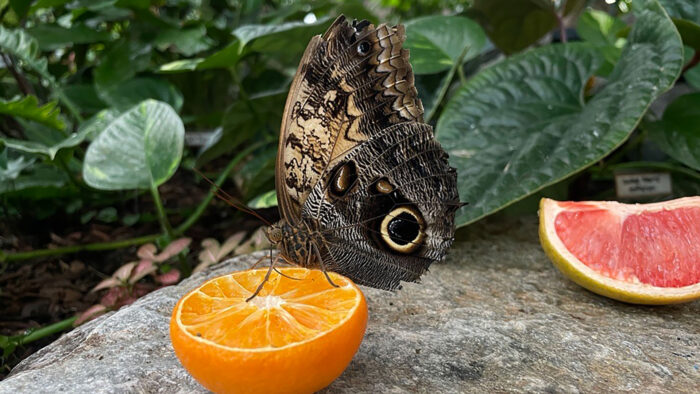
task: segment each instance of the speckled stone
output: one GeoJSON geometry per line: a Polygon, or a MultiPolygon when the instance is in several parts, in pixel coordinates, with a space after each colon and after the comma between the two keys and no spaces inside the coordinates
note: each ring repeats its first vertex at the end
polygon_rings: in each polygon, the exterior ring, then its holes
{"type": "MultiPolygon", "coordinates": [[[[435,265],[420,284],[407,284],[396,293],[365,289],[371,315],[365,340],[348,369],[326,390],[330,393],[356,392],[612,392],[633,391],[656,392],[697,392],[700,385],[700,302],[659,308],[628,305],[592,294],[565,279],[544,256],[538,241],[535,219],[480,223],[460,232],[447,262],[435,265]]],[[[19,364],[0,385],[0,393],[37,392],[200,392],[205,391],[181,368],[168,340],[169,315],[178,298],[207,278],[248,267],[258,255],[240,257],[193,277],[176,286],[161,289],[120,310],[79,327],[19,364]]]]}

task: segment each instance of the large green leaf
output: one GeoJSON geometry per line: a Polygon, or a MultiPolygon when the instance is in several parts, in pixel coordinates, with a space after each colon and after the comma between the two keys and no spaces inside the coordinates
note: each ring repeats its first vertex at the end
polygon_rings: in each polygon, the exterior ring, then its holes
{"type": "Polygon", "coordinates": [[[460,57],[464,49],[469,48],[462,61],[467,60],[479,54],[486,42],[485,33],[477,23],[467,18],[458,16],[428,16],[411,20],[405,23],[407,37],[405,45],[411,52],[410,60],[415,74],[430,74],[450,69],[460,57]]]}
{"type": "Polygon", "coordinates": [[[661,121],[655,123],[650,129],[650,135],[663,151],[675,159],[700,172],[700,93],[693,93],[678,97],[666,108],[661,121]]]}
{"type": "MultiPolygon", "coordinates": [[[[522,50],[533,44],[538,40],[557,26],[557,12],[562,12],[555,9],[555,2],[548,0],[474,0],[469,15],[478,20],[493,43],[506,54],[511,54],[522,50]]],[[[579,0],[566,0],[563,15],[568,16],[580,10],[585,1],[579,0]]]]}
{"type": "Polygon", "coordinates": [[[601,159],[626,140],[652,101],[675,81],[681,69],[683,53],[680,38],[671,21],[654,0],[636,2],[642,6],[636,13],[637,19],[620,60],[611,74],[605,86],[587,102],[583,98],[584,86],[601,61],[594,47],[580,43],[544,47],[516,56],[481,72],[460,89],[449,103],[436,127],[436,134],[451,157],[451,163],[458,169],[460,198],[470,204],[459,211],[457,223],[461,226],[481,218],[577,172],[601,159]]]}
{"type": "Polygon", "coordinates": [[[108,41],[112,38],[108,31],[97,31],[83,24],[76,24],[68,28],[56,25],[48,24],[39,24],[26,31],[36,39],[41,50],[52,50],[64,47],[68,45],[91,43],[104,41],[108,41]]]}
{"type": "Polygon", "coordinates": [[[682,37],[685,44],[692,47],[697,50],[700,50],[700,7],[696,0],[658,0],[672,19],[682,37]]]}
{"type": "Polygon", "coordinates": [[[50,102],[42,106],[39,105],[38,100],[35,96],[25,96],[24,98],[7,101],[0,99],[0,114],[20,117],[38,122],[60,130],[64,129],[65,125],[63,121],[59,118],[60,112],[56,102],[50,102]]]}
{"type": "Polygon", "coordinates": [[[175,111],[167,104],[152,100],[146,100],[115,119],[88,147],[83,165],[83,177],[90,186],[105,190],[144,189],[156,187],[168,180],[174,173],[178,166],[182,156],[184,143],[184,125],[175,111]]]}

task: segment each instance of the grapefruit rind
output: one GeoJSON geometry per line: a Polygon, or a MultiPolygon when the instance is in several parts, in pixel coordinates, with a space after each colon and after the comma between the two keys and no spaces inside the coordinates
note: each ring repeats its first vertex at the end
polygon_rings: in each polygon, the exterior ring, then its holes
{"type": "MultiPolygon", "coordinates": [[[[540,242],[546,254],[558,269],[571,280],[583,287],[595,293],[624,302],[651,305],[661,305],[688,302],[700,298],[700,283],[690,285],[682,287],[659,287],[643,283],[632,282],[614,279],[597,272],[583,263],[567,249],[557,234],[554,225],[557,215],[567,209],[562,207],[554,200],[543,198],[540,203],[539,216],[540,221],[539,230],[540,242]]],[[[603,209],[611,209],[624,216],[642,212],[652,212],[690,206],[700,206],[700,197],[688,197],[666,202],[640,205],[624,204],[613,202],[587,202],[587,204],[598,205],[603,209]]]]}

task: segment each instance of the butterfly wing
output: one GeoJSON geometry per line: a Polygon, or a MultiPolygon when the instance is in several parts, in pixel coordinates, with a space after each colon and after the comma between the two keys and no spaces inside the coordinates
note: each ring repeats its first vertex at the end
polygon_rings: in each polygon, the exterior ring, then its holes
{"type": "Polygon", "coordinates": [[[412,70],[408,61],[408,51],[400,47],[405,37],[403,26],[391,27],[382,24],[376,28],[367,21],[350,23],[340,15],[323,36],[314,36],[305,51],[290,90],[283,117],[276,167],[276,185],[281,215],[293,226],[300,221],[303,206],[310,192],[329,168],[330,163],[391,125],[408,121],[422,122],[423,107],[417,97],[412,70]]]}
{"type": "Polygon", "coordinates": [[[448,165],[447,155],[433,136],[432,128],[426,124],[409,122],[395,125],[374,136],[343,157],[331,163],[332,168],[354,168],[357,180],[342,193],[337,193],[340,171],[329,171],[310,194],[304,206],[303,217],[313,217],[319,234],[319,249],[326,269],[341,273],[361,284],[390,290],[398,287],[401,281],[417,281],[433,262],[442,260],[453,241],[455,213],[459,206],[456,170],[448,165]]]}

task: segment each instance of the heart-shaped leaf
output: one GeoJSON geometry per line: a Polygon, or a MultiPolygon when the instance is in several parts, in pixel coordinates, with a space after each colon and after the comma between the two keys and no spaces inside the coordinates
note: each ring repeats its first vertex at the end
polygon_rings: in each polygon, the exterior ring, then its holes
{"type": "Polygon", "coordinates": [[[577,172],[601,159],[626,140],[652,101],[675,81],[681,69],[683,53],[681,40],[671,21],[655,0],[637,1],[637,19],[620,60],[610,76],[607,85],[588,101],[583,98],[585,84],[601,62],[593,46],[579,43],[543,47],[508,59],[478,74],[459,90],[448,104],[436,128],[438,138],[449,153],[452,165],[458,168],[460,198],[470,204],[458,211],[457,224],[461,226],[479,219],[577,172]]]}
{"type": "Polygon", "coordinates": [[[700,93],[693,93],[677,97],[665,110],[661,121],[655,123],[650,129],[650,135],[663,151],[675,159],[700,172],[700,93]]]}
{"type": "Polygon", "coordinates": [[[152,100],[146,100],[118,117],[91,143],[86,152],[83,169],[83,177],[90,186],[105,190],[142,189],[154,188],[168,180],[176,170],[182,156],[184,143],[184,126],[180,118],[170,106],[164,103],[152,100]]]}
{"type": "Polygon", "coordinates": [[[465,48],[468,50],[462,61],[470,59],[479,54],[486,42],[486,36],[479,24],[467,18],[459,16],[428,16],[411,20],[405,23],[407,38],[404,46],[410,50],[410,60],[415,74],[430,74],[448,70],[457,62],[465,48]]]}

